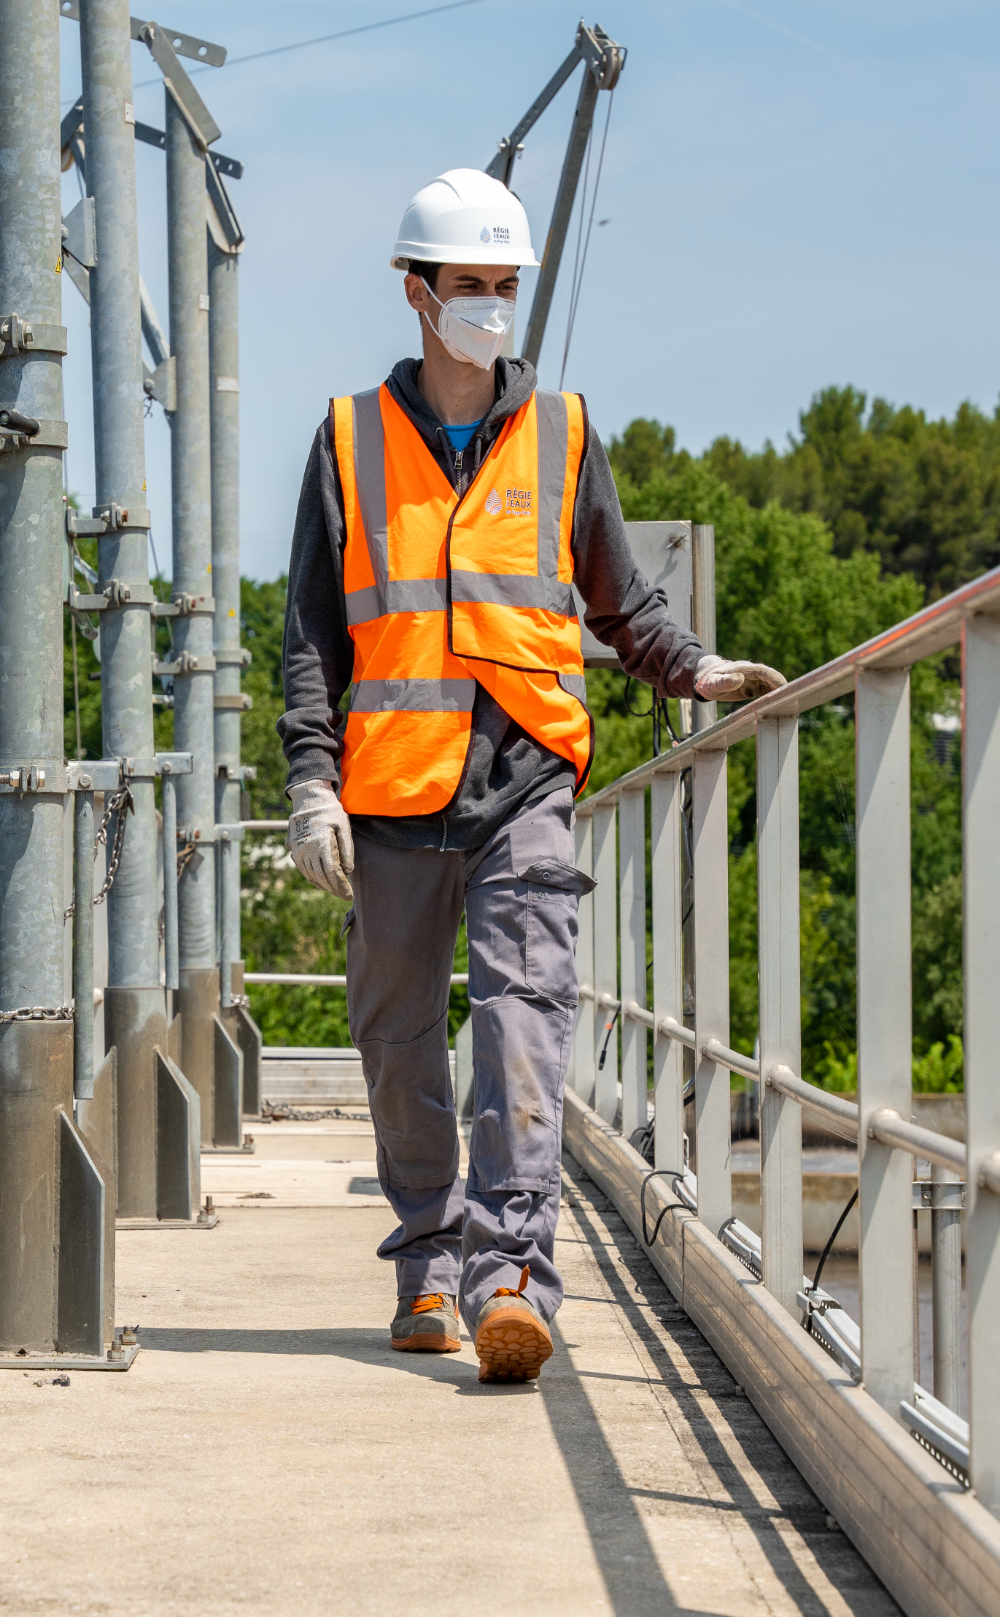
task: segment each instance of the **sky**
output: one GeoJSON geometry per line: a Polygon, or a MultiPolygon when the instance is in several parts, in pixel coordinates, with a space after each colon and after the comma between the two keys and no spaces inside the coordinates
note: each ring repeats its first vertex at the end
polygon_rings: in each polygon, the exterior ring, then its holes
{"type": "MultiPolygon", "coordinates": [[[[815,391],[834,383],[949,416],[965,398],[992,412],[1000,393],[997,269],[1000,253],[1000,0],[673,0],[606,0],[588,15],[629,51],[615,96],[598,97],[597,136],[613,99],[599,196],[564,385],[585,395],[593,424],[605,441],[638,415],[674,425],[679,444],[697,453],[718,436],[783,444],[815,391]]],[[[228,185],[248,240],[241,261],[241,531],[244,574],[273,579],[286,568],[302,467],[330,397],[377,385],[398,358],[419,352],[419,329],[388,260],[406,202],[432,176],[455,166],[483,167],[571,48],[580,15],[571,0],[477,0],[456,10],[215,70],[186,63],[223,133],[215,148],[244,162],[245,177],[228,185]]],[[[418,10],[422,0],[239,0],[164,0],[163,23],[224,45],[233,59],[418,10]]],[[[578,86],[579,70],[528,137],[514,176],[541,257],[578,86]]],[[[66,281],[68,484],[88,509],[94,498],[87,307],[66,281]]],[[[164,153],[137,143],[141,270],[163,324],[168,320],[164,153]]],[[[158,405],[147,422],[148,487],[158,565],[170,576],[169,428],[158,405]]],[[[541,384],[560,386],[573,251],[565,259],[540,361],[541,384]]],[[[163,88],[147,50],[133,45],[136,117],[163,128],[163,88]]],[[[80,92],[79,26],[60,21],[64,107],[80,92]]],[[[537,271],[522,271],[518,326],[523,332],[537,271]]],[[[64,212],[79,199],[76,171],[64,175],[64,212]]]]}

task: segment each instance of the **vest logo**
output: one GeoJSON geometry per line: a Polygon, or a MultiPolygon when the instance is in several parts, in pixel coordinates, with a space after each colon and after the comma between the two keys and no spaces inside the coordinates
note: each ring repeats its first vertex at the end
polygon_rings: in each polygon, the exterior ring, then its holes
{"type": "Polygon", "coordinates": [[[491,235],[489,227],[484,226],[480,233],[480,240],[485,244],[489,244],[491,240],[491,235]]]}
{"type": "Polygon", "coordinates": [[[532,491],[528,489],[523,489],[507,487],[506,492],[506,514],[528,516],[532,515],[532,491]]]}
{"type": "Polygon", "coordinates": [[[489,514],[494,515],[500,514],[503,509],[503,505],[497,490],[494,488],[490,490],[485,502],[485,509],[489,514]]]}

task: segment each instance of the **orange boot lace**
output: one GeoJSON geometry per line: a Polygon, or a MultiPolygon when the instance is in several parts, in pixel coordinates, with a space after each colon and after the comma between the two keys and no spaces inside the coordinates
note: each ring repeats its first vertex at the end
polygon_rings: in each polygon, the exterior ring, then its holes
{"type": "Polygon", "coordinates": [[[527,1265],[523,1267],[520,1278],[519,1285],[516,1289],[510,1288],[498,1288],[493,1295],[496,1297],[507,1296],[520,1296],[525,1290],[528,1282],[530,1271],[527,1265]]]}
{"type": "Polygon", "coordinates": [[[413,1315],[436,1311],[443,1311],[446,1307],[444,1295],[439,1293],[425,1294],[417,1297],[412,1304],[411,1311],[413,1315]]]}

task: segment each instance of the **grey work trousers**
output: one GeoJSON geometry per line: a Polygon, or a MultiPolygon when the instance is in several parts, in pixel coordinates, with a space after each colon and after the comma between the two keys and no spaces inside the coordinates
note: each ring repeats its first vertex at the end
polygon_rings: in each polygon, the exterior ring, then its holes
{"type": "Polygon", "coordinates": [[[375,1131],[379,1181],[400,1223],[377,1251],[395,1262],[399,1296],[439,1291],[458,1295],[463,1319],[471,1333],[483,1305],[499,1286],[517,1286],[522,1266],[529,1265],[528,1296],[544,1319],[552,1319],[562,1299],[562,1283],[553,1259],[559,1200],[563,1090],[578,1000],[575,962],[578,896],[594,884],[574,867],[573,796],[565,787],[512,814],[482,848],[469,853],[394,849],[357,837],[353,878],[355,914],[347,942],[347,995],[351,1035],[361,1055],[375,1131]],[[459,1179],[459,1145],[447,1043],[447,1014],[454,947],[464,905],[467,920],[474,1076],[474,1110],[467,1187],[459,1179]]]}

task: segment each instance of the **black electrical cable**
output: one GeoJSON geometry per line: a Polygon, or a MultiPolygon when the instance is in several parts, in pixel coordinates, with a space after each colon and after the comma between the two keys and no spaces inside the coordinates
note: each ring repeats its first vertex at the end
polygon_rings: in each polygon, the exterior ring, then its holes
{"type": "Polygon", "coordinates": [[[654,1169],[642,1178],[640,1190],[640,1209],[643,1241],[647,1248],[653,1245],[666,1212],[673,1209],[689,1210],[682,1201],[678,1201],[666,1204],[660,1211],[651,1235],[647,1235],[647,1225],[645,1205],[646,1188],[651,1179],[659,1175],[671,1176],[674,1182],[679,1178],[683,1178],[683,1170],[654,1169]]]}
{"type": "Polygon", "coordinates": [[[823,1269],[837,1236],[855,1204],[857,1203],[859,1193],[856,1189],[845,1206],[830,1236],[821,1256],[813,1281],[809,1289],[810,1295],[818,1290],[823,1269]]]}
{"type": "Polygon", "coordinates": [[[604,1069],[609,1042],[621,1010],[621,1001],[616,1004],[611,1020],[606,1025],[606,1030],[604,1042],[599,1059],[598,1068],[599,1072],[604,1069]]]}

